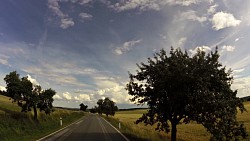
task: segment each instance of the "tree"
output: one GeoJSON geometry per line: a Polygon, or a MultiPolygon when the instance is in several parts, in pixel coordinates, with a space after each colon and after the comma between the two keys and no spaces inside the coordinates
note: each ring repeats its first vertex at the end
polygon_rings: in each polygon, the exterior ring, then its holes
{"type": "Polygon", "coordinates": [[[88,106],[83,104],[82,102],[79,106],[80,106],[80,110],[85,111],[86,111],[86,110],[88,106]]]}
{"type": "Polygon", "coordinates": [[[45,90],[44,90],[39,94],[38,99],[39,97],[39,103],[38,101],[37,107],[40,108],[40,111],[45,111],[46,114],[50,114],[53,110],[53,106],[52,104],[54,100],[53,97],[56,93],[55,90],[54,90],[50,88],[45,90]]]}
{"type": "Polygon", "coordinates": [[[148,58],[148,64],[142,63],[137,65],[139,69],[135,75],[129,73],[130,80],[126,88],[129,94],[134,97],[130,100],[137,104],[147,104],[149,108],[148,112],[136,121],[136,123],[143,122],[150,125],[157,123],[157,130],[168,132],[170,132],[169,121],[171,124],[171,141],[176,141],[177,125],[183,122],[187,124],[191,121],[195,121],[203,125],[212,135],[214,139],[221,140],[237,139],[240,135],[245,138],[247,136],[245,128],[236,120],[237,110],[237,106],[242,113],[245,109],[240,99],[236,97],[237,91],[230,90],[233,78],[231,76],[231,71],[226,71],[226,68],[221,65],[218,60],[219,56],[217,49],[215,51],[208,54],[200,50],[193,56],[190,57],[187,52],[183,52],[179,49],[174,50],[172,47],[171,49],[169,57],[163,48],[160,52],[155,54],[153,59],[148,58]]]}
{"type": "Polygon", "coordinates": [[[114,102],[108,98],[106,98],[103,100],[104,99],[99,99],[97,103],[98,107],[97,108],[97,112],[100,114],[104,113],[108,118],[108,115],[110,115],[114,116],[116,111],[118,111],[118,107],[114,104],[116,103],[114,102]]]}
{"type": "Polygon", "coordinates": [[[31,111],[32,107],[33,108],[34,114],[34,120],[38,121],[37,120],[37,108],[41,109],[39,110],[41,111],[45,111],[46,114],[49,114],[52,110],[53,96],[54,96],[56,92],[52,89],[42,90],[41,86],[37,85],[33,86],[33,85],[28,79],[28,77],[24,77],[20,79],[19,73],[18,75],[16,71],[13,71],[6,75],[4,79],[6,83],[6,95],[10,97],[13,101],[13,102],[17,102],[18,106],[22,108],[21,112],[26,112],[31,111]]]}

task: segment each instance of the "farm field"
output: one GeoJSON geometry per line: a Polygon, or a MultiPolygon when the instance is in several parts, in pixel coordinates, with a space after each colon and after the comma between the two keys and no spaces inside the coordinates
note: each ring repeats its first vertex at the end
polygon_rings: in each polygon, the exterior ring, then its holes
{"type": "MultiPolygon", "coordinates": [[[[121,111],[117,112],[113,118],[108,118],[109,121],[113,123],[117,128],[119,119],[121,123],[121,128],[120,130],[126,135],[135,140],[148,141],[157,141],[170,140],[170,133],[168,134],[161,132],[155,131],[155,126],[149,126],[151,125],[146,126],[145,127],[143,123],[138,124],[134,124],[134,123],[142,114],[146,112],[146,110],[134,110],[130,111],[121,111]]],[[[180,141],[204,141],[209,140],[210,136],[210,135],[202,125],[194,123],[189,123],[191,124],[182,124],[177,126],[177,140],[180,141]]],[[[238,119],[239,121],[243,121],[247,129],[249,135],[250,133],[250,102],[246,102],[245,104],[245,108],[246,108],[248,112],[244,112],[242,115],[239,111],[238,115],[238,119]]]]}
{"type": "Polygon", "coordinates": [[[74,111],[70,110],[62,109],[55,108],[55,111],[49,115],[47,115],[42,112],[38,112],[38,118],[39,122],[38,123],[33,121],[33,117],[32,112],[29,112],[28,114],[20,112],[21,108],[17,106],[17,104],[16,103],[12,103],[10,99],[7,97],[0,95],[0,141],[32,141],[44,136],[61,128],[59,121],[60,117],[64,118],[63,119],[63,126],[65,126],[80,118],[84,115],[83,112],[74,111]]]}

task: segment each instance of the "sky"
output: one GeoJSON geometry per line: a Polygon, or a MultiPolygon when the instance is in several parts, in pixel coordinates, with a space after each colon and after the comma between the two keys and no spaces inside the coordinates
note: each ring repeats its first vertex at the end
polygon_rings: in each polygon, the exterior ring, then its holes
{"type": "Polygon", "coordinates": [[[197,49],[201,49],[209,52],[214,50],[217,45],[220,55],[220,61],[227,69],[231,68],[233,71],[234,82],[231,89],[238,90],[237,97],[249,96],[250,88],[250,49],[249,45],[250,33],[250,0],[199,0],[0,0],[0,89],[4,90],[6,85],[3,78],[10,72],[15,71],[22,77],[27,76],[33,84],[40,85],[45,89],[52,88],[57,92],[54,98],[54,106],[78,108],[80,103],[87,104],[90,108],[96,105],[97,100],[106,97],[108,97],[118,105],[118,108],[129,108],[137,106],[129,101],[131,97],[125,90],[126,84],[129,80],[128,72],[135,73],[137,69],[136,63],[147,62],[147,58],[153,57],[153,54],[163,48],[168,52],[171,47],[187,50],[190,55],[194,54],[197,49]]]}

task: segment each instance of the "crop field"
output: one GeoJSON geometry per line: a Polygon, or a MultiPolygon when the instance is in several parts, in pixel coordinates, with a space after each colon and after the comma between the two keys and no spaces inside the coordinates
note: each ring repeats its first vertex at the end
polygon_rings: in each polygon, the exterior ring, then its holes
{"type": "MultiPolygon", "coordinates": [[[[117,127],[118,127],[118,123],[120,120],[121,124],[121,128],[120,130],[126,135],[134,140],[147,141],[157,141],[170,140],[170,133],[168,134],[163,132],[155,131],[155,126],[146,125],[145,127],[143,123],[138,124],[134,124],[134,123],[142,114],[146,112],[146,110],[132,110],[130,111],[120,111],[115,114],[114,118],[108,118],[108,119],[111,123],[117,127]]],[[[194,122],[192,123],[186,124],[182,124],[177,126],[177,140],[180,141],[206,141],[210,139],[210,135],[203,126],[194,122]]],[[[246,108],[248,112],[244,112],[242,115],[239,111],[238,115],[238,119],[239,121],[243,121],[245,125],[249,135],[250,135],[250,102],[246,102],[245,104],[245,108],[246,108]]]]}

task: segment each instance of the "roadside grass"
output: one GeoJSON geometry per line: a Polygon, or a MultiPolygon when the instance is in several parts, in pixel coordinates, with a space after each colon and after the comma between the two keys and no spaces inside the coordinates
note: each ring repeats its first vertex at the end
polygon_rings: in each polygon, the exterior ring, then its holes
{"type": "MultiPolygon", "coordinates": [[[[120,131],[132,141],[157,141],[170,140],[170,133],[168,134],[164,132],[155,131],[155,129],[156,125],[152,126],[148,125],[146,126],[145,127],[143,123],[135,124],[135,122],[140,116],[148,110],[131,110],[129,111],[120,111],[116,113],[114,117],[108,117],[102,116],[105,118],[113,125],[118,129],[119,122],[120,120],[121,125],[121,129],[119,129],[120,131]]],[[[211,135],[206,130],[203,126],[194,122],[187,124],[181,124],[177,126],[177,140],[180,141],[207,141],[209,140],[211,135]]],[[[238,120],[238,121],[243,122],[247,130],[249,136],[250,136],[250,102],[245,102],[244,105],[248,112],[244,112],[244,113],[239,112],[237,116],[238,120]]],[[[248,139],[249,141],[250,137],[248,137],[247,141],[248,139]]]]}
{"type": "Polygon", "coordinates": [[[46,115],[46,114],[42,112],[38,112],[38,118],[39,122],[34,122],[32,112],[28,113],[24,113],[20,112],[20,107],[18,107],[16,103],[12,103],[7,97],[3,96],[0,95],[0,141],[35,141],[35,140],[40,138],[61,128],[60,123],[60,117],[62,117],[63,121],[63,127],[66,126],[80,118],[84,115],[83,112],[75,111],[71,110],[61,109],[55,108],[55,111],[49,115],[46,115]]]}

